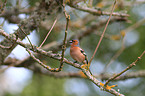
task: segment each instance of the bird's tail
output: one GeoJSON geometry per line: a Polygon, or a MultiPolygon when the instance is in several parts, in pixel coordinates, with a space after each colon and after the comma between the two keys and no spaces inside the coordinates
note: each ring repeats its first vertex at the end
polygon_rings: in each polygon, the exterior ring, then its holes
{"type": "Polygon", "coordinates": [[[85,58],[87,65],[88,63],[88,59],[86,55],[85,54],[85,58]]]}
{"type": "Polygon", "coordinates": [[[87,64],[87,68],[90,72],[92,76],[92,73],[90,69],[90,63],[88,61],[87,55],[85,55],[85,59],[87,64]]]}

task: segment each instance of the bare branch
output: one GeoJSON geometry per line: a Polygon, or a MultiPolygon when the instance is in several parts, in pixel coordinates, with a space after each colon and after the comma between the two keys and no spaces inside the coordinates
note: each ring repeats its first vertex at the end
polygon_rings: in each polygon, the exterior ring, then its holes
{"type": "Polygon", "coordinates": [[[66,20],[66,25],[65,34],[62,47],[62,53],[60,62],[60,66],[58,70],[59,71],[61,71],[63,66],[64,55],[65,53],[67,41],[67,33],[70,19],[70,15],[67,14],[65,8],[65,4],[62,5],[64,9],[64,12],[63,10],[66,20]]]}
{"type": "Polygon", "coordinates": [[[52,72],[58,72],[59,68],[52,68],[49,66],[45,64],[38,59],[31,53],[29,49],[26,49],[26,50],[35,61],[37,62],[43,67],[52,72]]]}
{"type": "Polygon", "coordinates": [[[85,69],[82,69],[83,72],[88,78],[90,80],[101,89],[105,90],[105,91],[110,93],[116,96],[123,96],[125,95],[121,94],[113,89],[108,90],[106,87],[101,86],[101,82],[97,80],[94,76],[92,76],[90,72],[85,69]]]}
{"type": "Polygon", "coordinates": [[[126,33],[131,31],[132,30],[136,29],[137,28],[143,24],[145,23],[145,18],[144,18],[140,20],[134,24],[127,28],[121,31],[122,32],[126,32],[126,33]]]}
{"type": "MultiPolygon", "coordinates": [[[[33,60],[38,60],[36,61],[40,63],[38,64],[40,64],[45,68],[51,70],[55,70],[47,66],[43,66],[46,64],[43,65],[42,61],[41,63],[39,59],[36,59],[30,51],[31,50],[34,52],[36,52],[40,54],[44,55],[57,60],[61,60],[63,58],[61,57],[57,54],[53,54],[51,51],[47,52],[38,48],[37,47],[33,45],[34,50],[30,47],[32,45],[26,44],[25,44],[21,41],[19,39],[15,42],[18,44],[25,48],[26,48],[29,53],[30,54],[31,54],[31,56],[35,59],[33,60]]],[[[76,68],[81,69],[88,78],[90,80],[100,88],[105,90],[105,91],[115,95],[125,96],[122,94],[121,94],[113,89],[111,89],[111,90],[101,86],[100,80],[99,82],[94,76],[91,75],[91,74],[88,70],[84,69],[79,65],[81,64],[74,63],[70,61],[69,61],[65,58],[64,57],[63,62],[75,67],[76,68]]],[[[3,31],[4,30],[0,29],[0,35],[1,35],[10,40],[15,41],[16,39],[17,38],[12,38],[15,36],[11,36],[3,31]]]]}
{"type": "MultiPolygon", "coordinates": [[[[81,7],[77,5],[71,4],[73,3],[68,3],[69,6],[81,11],[87,12],[94,15],[100,15],[98,16],[102,15],[106,15],[110,16],[111,13],[110,12],[106,12],[99,10],[94,9],[85,7],[81,7]]],[[[125,17],[129,17],[129,15],[128,14],[120,13],[122,14],[118,13],[115,13],[115,12],[111,14],[114,16],[118,16],[125,17]]]]}
{"type": "Polygon", "coordinates": [[[98,49],[103,38],[106,30],[111,18],[113,12],[115,8],[116,3],[116,0],[115,1],[115,2],[114,2],[112,10],[108,20],[105,27],[103,32],[98,43],[94,52],[89,62],[90,65],[98,49]]]}
{"type": "Polygon", "coordinates": [[[30,40],[28,36],[27,35],[19,25],[19,27],[20,31],[24,33],[27,38],[29,42],[32,47],[32,49],[34,49],[30,40]]]}
{"type": "Polygon", "coordinates": [[[107,80],[104,86],[105,86],[111,81],[118,77],[124,73],[128,70],[132,68],[132,67],[136,65],[136,64],[142,57],[145,53],[145,51],[143,51],[143,53],[136,59],[137,60],[132,63],[125,69],[123,71],[119,73],[107,80]]]}
{"type": "MultiPolygon", "coordinates": [[[[77,35],[80,40],[84,37],[89,35],[95,31],[95,30],[99,30],[99,28],[100,28],[105,24],[107,20],[102,20],[104,21],[101,21],[96,24],[91,25],[87,30],[80,32],[80,34],[77,34],[77,35]]],[[[47,50],[52,50],[56,52],[59,51],[63,44],[59,43],[55,41],[52,42],[47,44],[42,47],[42,49],[47,50]]],[[[31,65],[36,62],[34,61],[36,60],[34,60],[30,57],[27,58],[23,60],[25,61],[21,61],[23,62],[19,65],[21,66],[22,66],[22,67],[26,65],[27,67],[28,65],[27,64],[31,65]]],[[[116,21],[126,21],[127,19],[126,18],[114,17],[115,18],[111,18],[110,23],[112,23],[116,21]]],[[[43,56],[39,56],[39,54],[35,54],[35,56],[37,56],[41,61],[42,57],[43,56]]],[[[73,36],[69,38],[68,38],[67,42],[68,41],[72,40],[70,39],[73,38],[73,36]]],[[[71,44],[67,45],[68,46],[71,44]]]]}
{"type": "Polygon", "coordinates": [[[55,25],[57,21],[57,18],[56,18],[51,28],[47,34],[45,38],[39,47],[40,49],[48,37],[55,25]]]}
{"type": "MultiPolygon", "coordinates": [[[[78,72],[77,73],[75,72],[76,73],[70,72],[62,72],[62,71],[58,73],[54,72],[52,72],[45,70],[41,67],[35,65],[34,63],[35,62],[34,59],[28,59],[28,57],[23,60],[18,60],[14,58],[9,58],[2,64],[4,65],[8,65],[10,68],[10,66],[19,67],[24,67],[29,69],[35,72],[46,75],[51,76],[58,78],[69,78],[67,77],[72,78],[86,78],[82,76],[83,75],[78,72]],[[32,63],[33,61],[33,64],[30,63],[32,63]],[[38,70],[39,68],[39,72],[38,70]]],[[[126,80],[134,78],[145,77],[145,70],[141,70],[139,71],[127,72],[127,73],[118,77],[111,81],[115,81],[126,80]]],[[[95,74],[94,77],[102,80],[108,80],[109,78],[114,76],[114,74],[106,73],[102,74],[104,75],[100,74],[95,74]]]]}

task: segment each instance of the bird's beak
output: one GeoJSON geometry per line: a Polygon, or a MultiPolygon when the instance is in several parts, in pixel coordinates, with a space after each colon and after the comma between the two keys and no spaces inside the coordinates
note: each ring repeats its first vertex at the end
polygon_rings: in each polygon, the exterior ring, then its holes
{"type": "Polygon", "coordinates": [[[69,41],[69,43],[72,43],[72,41],[69,41]]]}

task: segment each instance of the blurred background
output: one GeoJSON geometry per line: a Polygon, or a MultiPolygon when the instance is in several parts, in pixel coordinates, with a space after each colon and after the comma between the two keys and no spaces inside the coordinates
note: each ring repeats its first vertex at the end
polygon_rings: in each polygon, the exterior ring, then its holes
{"type": "MultiPolygon", "coordinates": [[[[100,74],[102,73],[113,74],[121,72],[124,69],[130,64],[135,61],[140,54],[144,51],[145,47],[145,10],[145,0],[117,0],[117,3],[114,12],[117,12],[119,14],[128,14],[130,17],[124,16],[112,16],[113,20],[109,24],[105,34],[104,38],[94,59],[91,64],[90,68],[93,74],[100,74]],[[112,59],[116,53],[118,58],[112,59]],[[118,19],[115,18],[122,18],[118,19]],[[106,67],[104,66],[109,65],[106,67]]],[[[101,90],[91,82],[89,80],[81,78],[74,78],[66,77],[62,78],[41,74],[30,69],[22,67],[13,67],[2,65],[0,68],[0,96],[63,96],[112,96],[111,94],[101,90]]],[[[103,31],[109,15],[95,15],[85,12],[78,10],[66,4],[66,12],[71,16],[68,32],[68,39],[79,39],[81,48],[83,48],[87,54],[89,59],[92,55],[96,47],[98,41],[103,31]],[[81,37],[85,32],[89,33],[81,37]]],[[[63,41],[66,22],[65,17],[61,8],[60,10],[56,10],[56,12],[52,14],[47,16],[45,20],[41,22],[41,26],[35,30],[28,36],[32,43],[37,46],[41,44],[56,18],[58,19],[52,31],[44,44],[44,45],[54,43],[60,44],[63,41]]],[[[35,12],[33,12],[36,6],[39,5],[41,0],[7,0],[4,12],[14,10],[19,10],[17,14],[9,16],[0,15],[0,23],[2,27],[6,32],[10,34],[18,29],[18,25],[20,21],[28,18],[35,12]]],[[[138,77],[112,82],[111,81],[110,85],[116,84],[119,86],[114,88],[126,96],[144,96],[145,92],[145,77],[138,77]]],[[[64,1],[67,3],[73,2],[73,4],[77,4],[82,7],[87,7],[105,12],[111,12],[112,6],[115,0],[75,0],[73,1],[69,0],[64,1]]],[[[11,53],[7,58],[14,58],[21,61],[30,56],[29,55],[24,48],[18,45],[11,53]]],[[[137,72],[145,70],[145,57],[143,57],[136,65],[136,66],[132,68],[127,72],[137,72]]],[[[53,67],[58,67],[60,62],[47,57],[40,60],[53,67]]],[[[64,64],[63,72],[78,72],[79,70],[71,66],[64,64]]],[[[65,54],[65,58],[73,61],[69,54],[69,49],[70,47],[68,43],[65,54]]],[[[61,49],[56,50],[52,48],[54,53],[61,53],[61,49]]],[[[29,43],[26,37],[22,42],[29,43]]],[[[6,0],[1,0],[0,3],[1,5],[6,0]]],[[[0,42],[5,38],[0,36],[0,42]]],[[[103,84],[106,81],[102,80],[103,84]]]]}

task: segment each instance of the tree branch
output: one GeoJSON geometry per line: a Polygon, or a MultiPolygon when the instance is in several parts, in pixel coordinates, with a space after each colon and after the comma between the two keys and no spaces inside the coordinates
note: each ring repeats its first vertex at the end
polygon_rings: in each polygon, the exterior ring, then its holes
{"type": "Polygon", "coordinates": [[[111,81],[118,77],[130,69],[134,66],[136,65],[136,64],[142,57],[145,53],[145,51],[143,51],[143,53],[132,63],[125,69],[121,72],[112,77],[107,80],[104,86],[105,86],[111,81]]]}
{"type": "MultiPolygon", "coordinates": [[[[99,16],[102,15],[106,15],[110,16],[111,13],[110,12],[106,12],[99,10],[86,7],[81,7],[77,5],[75,5],[72,3],[68,3],[69,6],[78,10],[90,13],[91,14],[99,16]]],[[[129,15],[127,14],[114,12],[111,14],[114,16],[127,17],[129,17],[129,15]]]]}
{"type": "MultiPolygon", "coordinates": [[[[9,65],[16,67],[24,67],[33,71],[34,72],[49,76],[52,76],[56,78],[85,78],[83,75],[78,72],[59,72],[59,73],[47,71],[48,70],[43,70],[45,69],[39,66],[36,66],[34,59],[28,59],[28,57],[23,60],[18,60],[14,58],[9,58],[2,64],[5,65],[11,66],[9,65]]],[[[145,70],[141,70],[139,71],[127,72],[127,73],[118,77],[111,81],[117,81],[130,79],[135,78],[145,77],[145,70]]],[[[107,73],[102,74],[104,75],[100,74],[96,74],[94,75],[96,79],[97,78],[103,80],[108,80],[109,78],[114,76],[114,72],[113,74],[107,73]]]]}
{"type": "MultiPolygon", "coordinates": [[[[16,43],[25,48],[28,50],[30,50],[39,54],[41,54],[49,57],[60,61],[61,60],[61,56],[60,58],[59,54],[55,54],[50,51],[47,52],[41,49],[40,49],[33,45],[33,49],[34,48],[33,50],[30,44],[26,44],[19,40],[21,39],[19,39],[16,41],[16,38],[13,36],[11,36],[3,31],[4,30],[0,29],[0,35],[4,36],[5,38],[11,40],[11,41],[15,41],[17,42],[16,43]]],[[[63,62],[75,67],[76,68],[81,69],[83,72],[88,78],[90,80],[96,85],[100,88],[106,91],[107,92],[108,92],[117,96],[120,95],[118,96],[123,96],[125,95],[121,94],[113,89],[107,89],[107,88],[102,86],[100,81],[99,81],[93,76],[91,74],[88,70],[82,68],[80,64],[74,63],[70,61],[69,61],[65,58],[64,57],[63,62]]],[[[47,67],[43,66],[44,67],[47,69],[47,67]]]]}

